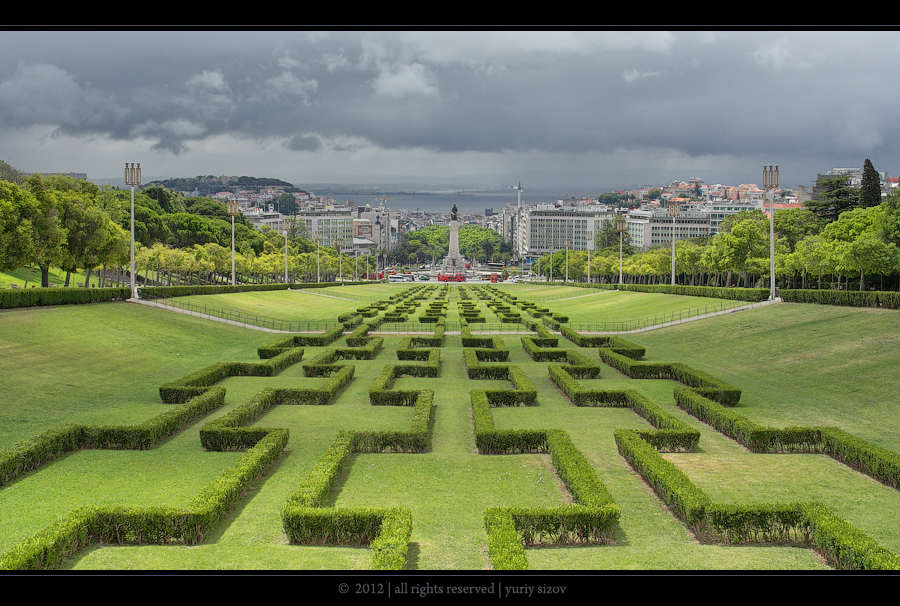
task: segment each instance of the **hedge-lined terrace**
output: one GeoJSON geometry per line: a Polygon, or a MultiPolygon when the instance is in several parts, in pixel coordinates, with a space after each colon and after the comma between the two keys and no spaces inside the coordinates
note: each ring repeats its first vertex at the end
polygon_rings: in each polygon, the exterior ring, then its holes
{"type": "MultiPolygon", "coordinates": [[[[630,409],[634,421],[616,417],[615,447],[701,541],[813,546],[840,568],[895,567],[896,556],[826,507],[816,504],[722,506],[677,469],[677,453],[696,450],[706,433],[658,396],[675,393],[677,403],[691,401],[705,425],[715,413],[737,425],[728,411],[740,411],[741,389],[681,362],[644,362],[645,348],[619,339],[566,331],[565,314],[529,315],[530,302],[499,295],[489,288],[465,289],[487,307],[523,310],[518,325],[526,337],[475,334],[476,324],[462,323],[462,336],[445,336],[445,322],[459,317],[455,288],[425,286],[348,313],[337,328],[325,334],[270,338],[256,349],[263,362],[218,363],[165,384],[159,394],[184,391],[182,396],[168,396],[177,406],[224,391],[250,395],[242,405],[233,400],[214,420],[201,423],[199,434],[206,449],[250,453],[262,437],[275,434],[289,404],[316,404],[322,411],[319,420],[338,413],[342,401],[365,399],[367,405],[407,420],[389,429],[357,429],[351,421],[333,435],[315,438],[321,447],[296,481],[281,510],[284,537],[302,544],[369,545],[368,556],[354,565],[368,568],[429,567],[428,554],[410,559],[410,541],[422,540],[416,528],[437,523],[426,514],[433,506],[413,498],[408,508],[384,498],[392,491],[407,495],[403,473],[413,471],[402,457],[424,457],[416,466],[448,463],[432,440],[446,440],[458,424],[434,413],[454,407],[453,394],[467,393],[473,421],[470,435],[491,468],[501,462],[489,452],[522,453],[502,461],[511,470],[517,457],[550,457],[548,468],[565,488],[562,494],[552,491],[546,500],[516,490],[511,503],[464,512],[477,519],[493,568],[525,568],[546,560],[544,550],[524,550],[527,545],[581,545],[564,553],[618,548],[632,498],[617,479],[609,487],[607,465],[584,440],[584,421],[577,422],[577,430],[555,428],[556,421],[571,413],[557,407],[560,399],[601,419],[607,406],[630,409]],[[425,335],[393,336],[377,332],[386,326],[384,317],[426,291],[429,297],[420,308],[443,311],[425,335]],[[358,500],[373,498],[363,475],[394,481],[369,504],[358,500]],[[443,390],[465,376],[476,382],[443,390]],[[293,383],[258,389],[267,381],[293,383]],[[407,409],[409,414],[398,416],[386,409],[407,409]],[[636,385],[632,390],[618,388],[625,382],[636,385]]],[[[98,540],[132,542],[178,541],[199,545],[208,532],[174,535],[152,530],[152,525],[112,537],[101,533],[98,540]]],[[[75,532],[78,546],[96,540],[82,530],[95,522],[73,520],[52,531],[54,560],[40,555],[41,566],[58,564],[66,552],[58,547],[60,533],[75,532]]],[[[161,523],[168,529],[176,518],[197,515],[194,504],[168,513],[136,511],[141,524],[161,523]]],[[[220,513],[242,500],[247,480],[232,483],[227,500],[213,498],[220,513]]],[[[100,511],[117,528],[136,516],[100,511]]],[[[870,460],[889,460],[891,451],[863,448],[870,460]]],[[[272,467],[269,459],[254,466],[254,483],[272,467]]],[[[296,443],[297,433],[290,431],[280,448],[296,443]]],[[[222,514],[203,514],[212,529],[222,514]]],[[[270,474],[279,479],[283,459],[270,474]]],[[[44,546],[49,539],[41,534],[36,540],[44,546]]],[[[859,449],[859,439],[844,441],[859,449]]],[[[783,436],[775,450],[786,449],[783,436]]],[[[211,488],[202,494],[213,495],[221,488],[211,488]]],[[[458,476],[451,472],[440,485],[458,476]]]]}

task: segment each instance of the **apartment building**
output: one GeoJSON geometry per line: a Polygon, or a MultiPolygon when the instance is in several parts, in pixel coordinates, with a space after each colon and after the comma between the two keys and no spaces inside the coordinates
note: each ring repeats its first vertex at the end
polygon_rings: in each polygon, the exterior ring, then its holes
{"type": "Polygon", "coordinates": [[[341,241],[346,246],[350,246],[353,239],[353,218],[349,207],[326,206],[314,208],[305,209],[297,213],[297,219],[304,221],[311,239],[317,239],[322,246],[334,246],[337,241],[341,241]]]}
{"type": "Polygon", "coordinates": [[[675,240],[688,239],[710,235],[710,213],[697,210],[680,210],[677,216],[673,218],[666,209],[654,209],[644,208],[630,211],[626,216],[627,231],[634,247],[646,250],[654,246],[670,244],[673,240],[673,232],[675,240]]]}
{"type": "Polygon", "coordinates": [[[533,259],[554,251],[563,249],[576,250],[592,250],[594,246],[594,238],[602,223],[615,217],[615,212],[607,206],[596,205],[577,208],[571,207],[556,207],[552,205],[540,205],[522,210],[518,249],[521,256],[533,259]]]}
{"type": "Polygon", "coordinates": [[[709,220],[709,234],[712,235],[719,232],[719,226],[727,217],[738,213],[742,211],[749,211],[762,209],[762,204],[760,200],[730,200],[726,201],[718,201],[709,203],[704,206],[701,212],[708,212],[709,220]]]}

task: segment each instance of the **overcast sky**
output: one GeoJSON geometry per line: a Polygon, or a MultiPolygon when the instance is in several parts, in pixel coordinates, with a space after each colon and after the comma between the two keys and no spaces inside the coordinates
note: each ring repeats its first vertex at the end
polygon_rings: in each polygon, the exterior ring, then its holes
{"type": "Polygon", "coordinates": [[[659,185],[696,176],[708,183],[761,183],[763,165],[779,164],[783,188],[812,184],[818,173],[836,167],[860,167],[868,157],[879,171],[900,176],[900,31],[742,31],[713,32],[563,31],[291,32],[259,31],[0,31],[0,159],[25,172],[86,172],[90,179],[121,179],[125,162],[141,162],[144,180],[214,174],[276,177],[294,183],[399,181],[416,177],[504,185],[521,180],[523,187],[556,187],[595,193],[637,184],[659,185]]]}

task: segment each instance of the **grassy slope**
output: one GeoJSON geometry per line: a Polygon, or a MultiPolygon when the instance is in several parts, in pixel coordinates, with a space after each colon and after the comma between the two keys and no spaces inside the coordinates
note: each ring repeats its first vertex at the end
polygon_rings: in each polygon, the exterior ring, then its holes
{"type": "MultiPolygon", "coordinates": [[[[0,318],[0,386],[14,395],[0,411],[0,447],[66,420],[128,422],[149,417],[163,408],[155,391],[160,383],[215,361],[255,358],[255,347],[273,336],[127,304],[104,305],[4,312],[0,318]]],[[[891,386],[880,371],[896,366],[892,312],[783,305],[638,335],[631,340],[647,347],[647,360],[681,360],[742,387],[742,413],[772,425],[827,422],[897,450],[897,423],[890,421],[891,386]],[[847,334],[858,334],[860,343],[887,341],[884,348],[848,346],[847,334]],[[849,393],[866,393],[865,404],[852,404],[849,393]],[[772,356],[781,361],[782,371],[773,371],[772,356]]],[[[488,384],[465,382],[458,337],[448,337],[442,352],[442,370],[439,379],[401,379],[396,387],[433,386],[436,391],[433,451],[422,455],[356,455],[334,498],[337,506],[403,504],[414,509],[413,566],[422,569],[477,569],[486,567],[481,511],[492,504],[554,504],[565,498],[542,455],[474,457],[468,408],[468,389],[488,384]]],[[[75,568],[322,569],[366,568],[370,557],[365,550],[333,547],[315,548],[286,545],[278,513],[291,490],[341,428],[405,428],[412,410],[367,405],[367,389],[384,364],[394,361],[399,337],[387,337],[385,350],[373,361],[356,362],[356,377],[332,407],[282,407],[265,416],[261,424],[290,427],[292,437],[282,463],[202,547],[121,547],[96,549],[71,564],[75,568]]],[[[569,431],[624,510],[616,547],[529,550],[533,569],[810,569],[821,565],[806,549],[700,546],[659,504],[616,453],[611,431],[618,427],[640,427],[644,422],[625,410],[572,408],[549,380],[544,365],[529,361],[515,336],[505,336],[512,363],[527,366],[538,390],[540,407],[494,410],[499,427],[560,427],[569,431]]],[[[198,445],[199,423],[156,450],[141,453],[90,451],[74,454],[0,490],[0,550],[81,502],[182,503],[231,462],[233,453],[204,453],[198,445]],[[29,512],[28,502],[43,501],[39,516],[29,512]]],[[[895,493],[818,455],[751,455],[702,425],[701,453],[671,456],[716,499],[730,501],[786,500],[795,497],[822,499],[894,551],[900,551],[893,513],[900,504],[895,493]]],[[[597,384],[634,387],[673,410],[670,381],[631,381],[605,367],[597,384]]],[[[226,381],[226,411],[269,384],[265,378],[233,378],[226,381]]],[[[308,383],[297,365],[277,378],[279,385],[308,383]]],[[[629,313],[627,300],[610,313],[629,313]]],[[[548,307],[567,313],[561,302],[548,307]]]]}

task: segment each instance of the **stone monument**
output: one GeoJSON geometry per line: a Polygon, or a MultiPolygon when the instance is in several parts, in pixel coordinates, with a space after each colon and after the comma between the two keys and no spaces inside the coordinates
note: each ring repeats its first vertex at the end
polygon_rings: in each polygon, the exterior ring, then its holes
{"type": "Polygon", "coordinates": [[[447,256],[444,259],[441,272],[444,274],[448,274],[452,275],[465,273],[465,262],[459,251],[458,233],[459,225],[456,205],[454,204],[451,213],[449,243],[449,248],[447,256]]]}

